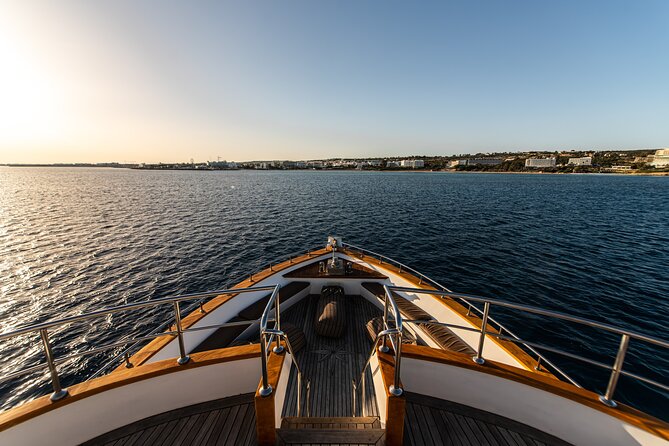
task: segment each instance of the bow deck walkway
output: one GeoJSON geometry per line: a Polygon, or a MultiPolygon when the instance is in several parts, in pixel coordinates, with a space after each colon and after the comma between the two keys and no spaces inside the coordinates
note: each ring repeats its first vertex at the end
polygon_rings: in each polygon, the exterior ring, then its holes
{"type": "MultiPolygon", "coordinates": [[[[380,310],[361,296],[345,295],[346,329],[343,337],[336,339],[316,335],[314,328],[318,295],[310,295],[281,314],[283,320],[299,327],[305,332],[306,346],[295,356],[302,370],[304,379],[311,381],[311,417],[351,417],[352,379],[358,379],[371,348],[371,342],[364,327],[369,320],[382,314],[380,310]]],[[[297,416],[296,400],[297,388],[297,375],[294,369],[291,373],[287,395],[283,410],[283,416],[297,416]]],[[[366,416],[379,416],[370,372],[368,370],[366,382],[366,416]]],[[[303,389],[303,402],[306,398],[306,391],[303,389]]]]}

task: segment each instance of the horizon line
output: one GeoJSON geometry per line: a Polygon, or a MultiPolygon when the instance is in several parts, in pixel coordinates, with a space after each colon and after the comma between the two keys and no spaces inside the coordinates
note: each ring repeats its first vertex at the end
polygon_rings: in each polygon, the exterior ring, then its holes
{"type": "MultiPolygon", "coordinates": [[[[663,147],[623,149],[617,150],[612,149],[602,150],[579,149],[557,150],[534,150],[512,151],[486,152],[464,153],[449,155],[422,155],[418,154],[406,155],[395,155],[360,157],[343,157],[339,156],[326,158],[313,158],[291,159],[285,158],[259,159],[236,161],[231,160],[230,162],[241,163],[269,162],[280,161],[317,161],[340,160],[362,160],[395,159],[428,158],[451,158],[475,156],[483,156],[492,157],[496,155],[513,154],[542,153],[551,154],[555,153],[576,152],[590,152],[594,153],[609,152],[621,152],[654,151],[665,149],[668,147],[663,147]]],[[[47,162],[43,163],[37,162],[0,162],[0,166],[44,166],[67,165],[88,165],[111,164],[129,165],[154,164],[200,164],[210,162],[220,162],[216,160],[194,161],[157,161],[153,162],[137,161],[71,161],[47,162]]],[[[229,160],[221,160],[226,162],[229,160]]]]}

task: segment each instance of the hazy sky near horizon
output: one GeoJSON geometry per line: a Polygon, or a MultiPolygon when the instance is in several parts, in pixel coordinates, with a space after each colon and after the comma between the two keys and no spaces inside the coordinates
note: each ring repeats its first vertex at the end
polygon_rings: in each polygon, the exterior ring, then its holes
{"type": "Polygon", "coordinates": [[[619,1],[456,1],[444,2],[267,0],[178,2],[174,1],[4,1],[0,3],[0,163],[129,161],[135,162],[273,159],[300,159],[348,156],[423,155],[530,149],[629,149],[669,146],[669,2],[665,0],[619,1]]]}

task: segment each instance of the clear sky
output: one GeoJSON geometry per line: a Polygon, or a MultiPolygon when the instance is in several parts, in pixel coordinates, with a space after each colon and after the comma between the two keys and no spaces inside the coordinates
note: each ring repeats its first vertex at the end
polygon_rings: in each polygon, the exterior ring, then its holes
{"type": "Polygon", "coordinates": [[[669,146],[669,0],[541,1],[317,1],[311,0],[210,2],[121,0],[107,1],[4,1],[0,2],[0,162],[142,162],[204,160],[301,159],[344,156],[425,155],[527,149],[625,149],[669,146]]]}

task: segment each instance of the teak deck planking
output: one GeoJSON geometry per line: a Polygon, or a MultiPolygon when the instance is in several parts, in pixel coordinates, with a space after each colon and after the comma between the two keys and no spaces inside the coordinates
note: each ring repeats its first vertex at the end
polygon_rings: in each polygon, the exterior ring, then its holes
{"type": "Polygon", "coordinates": [[[183,445],[215,445],[219,444],[240,445],[256,445],[255,414],[253,406],[253,393],[248,393],[181,408],[150,417],[122,427],[85,442],[82,446],[102,445],[107,446],[135,446],[168,445],[172,446],[183,445]]]}
{"type": "MultiPolygon", "coordinates": [[[[115,430],[86,442],[83,446],[102,445],[106,446],[193,445],[209,445],[222,444],[251,445],[256,443],[255,422],[255,413],[253,409],[253,394],[249,393],[190,406],[167,412],[144,419],[115,430]]],[[[404,445],[453,445],[472,446],[482,444],[497,446],[565,446],[569,444],[550,435],[509,419],[470,407],[422,395],[406,392],[407,399],[404,438],[404,445]]],[[[359,425],[350,426],[347,419],[325,418],[311,420],[319,425],[301,425],[304,419],[288,418],[282,424],[282,429],[299,428],[311,429],[311,440],[315,442],[318,429],[368,429],[379,428],[378,419],[371,417],[358,417],[359,425]]]]}
{"type": "Polygon", "coordinates": [[[555,437],[526,425],[497,415],[467,406],[435,398],[429,396],[406,392],[406,413],[404,435],[404,445],[408,446],[417,445],[438,445],[471,446],[485,445],[498,446],[568,446],[569,444],[555,437]]]}
{"type": "MultiPolygon", "coordinates": [[[[313,328],[318,295],[309,295],[282,314],[282,321],[289,322],[299,327],[304,331],[307,342],[305,347],[295,355],[304,375],[303,401],[306,399],[306,381],[311,380],[311,417],[342,417],[351,416],[352,379],[358,379],[371,348],[371,343],[366,332],[365,325],[367,321],[381,314],[381,310],[360,296],[345,295],[347,324],[345,335],[337,340],[316,335],[313,328]]],[[[289,379],[287,395],[283,410],[283,416],[297,416],[296,398],[297,390],[297,373],[293,368],[289,379]]],[[[371,375],[368,370],[366,381],[366,416],[377,416],[378,412],[371,375]]]]}

